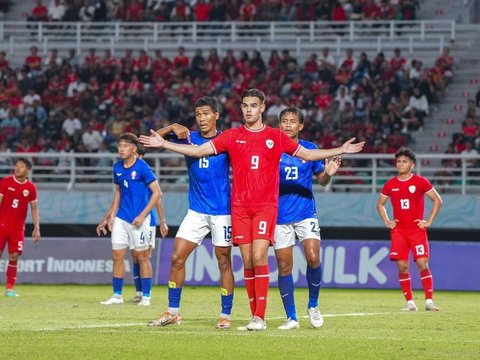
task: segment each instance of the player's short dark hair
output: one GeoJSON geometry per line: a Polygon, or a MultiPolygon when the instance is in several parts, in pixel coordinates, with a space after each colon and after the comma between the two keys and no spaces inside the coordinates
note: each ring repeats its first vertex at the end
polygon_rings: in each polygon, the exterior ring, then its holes
{"type": "Polygon", "coordinates": [[[304,116],[304,115],[301,110],[297,107],[293,106],[289,106],[280,112],[279,117],[279,121],[281,121],[284,116],[288,113],[291,113],[297,116],[300,123],[301,124],[303,124],[305,119],[304,116]]]}
{"type": "Polygon", "coordinates": [[[25,158],[21,157],[23,158],[18,158],[15,163],[22,162],[26,165],[27,169],[32,169],[33,165],[31,161],[29,159],[25,158]]]}
{"type": "Polygon", "coordinates": [[[242,95],[242,99],[246,97],[256,97],[261,100],[260,101],[262,104],[265,103],[266,98],[265,93],[261,90],[254,88],[251,89],[245,90],[242,95]]]}
{"type": "Polygon", "coordinates": [[[144,146],[140,144],[139,144],[136,151],[138,155],[143,157],[144,156],[146,152],[144,146]]]}
{"type": "Polygon", "coordinates": [[[139,142],[138,138],[135,134],[128,132],[120,135],[119,140],[119,142],[123,141],[129,143],[130,143],[138,147],[139,142]]]}
{"type": "Polygon", "coordinates": [[[195,109],[202,106],[209,106],[214,113],[218,113],[220,111],[220,107],[218,102],[216,98],[208,96],[205,96],[200,98],[196,101],[194,105],[194,109],[195,109]]]}
{"type": "Polygon", "coordinates": [[[409,159],[413,161],[413,163],[416,163],[416,156],[415,154],[410,148],[406,147],[401,147],[400,150],[399,148],[395,154],[395,159],[397,159],[402,156],[408,157],[409,159]]]}

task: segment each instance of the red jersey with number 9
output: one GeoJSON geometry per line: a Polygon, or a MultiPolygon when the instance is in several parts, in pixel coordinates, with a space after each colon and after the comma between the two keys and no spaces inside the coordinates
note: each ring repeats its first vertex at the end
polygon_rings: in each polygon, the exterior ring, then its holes
{"type": "Polygon", "coordinates": [[[29,203],[37,200],[37,193],[35,185],[31,181],[27,180],[23,183],[19,183],[13,176],[8,176],[0,180],[0,195],[3,195],[3,199],[0,208],[0,225],[4,225],[11,229],[23,230],[24,229],[29,203]]]}
{"type": "Polygon", "coordinates": [[[233,171],[232,198],[232,205],[248,206],[253,205],[263,206],[268,205],[278,207],[279,187],[279,166],[282,152],[294,156],[301,146],[278,129],[266,125],[258,130],[250,130],[243,126],[239,128],[229,129],[210,141],[216,154],[228,151],[233,171]]]}
{"type": "Polygon", "coordinates": [[[413,174],[407,180],[401,180],[397,177],[392,178],[385,183],[382,190],[382,195],[390,198],[393,210],[394,219],[399,220],[395,228],[395,229],[402,230],[421,230],[414,221],[417,219],[424,219],[424,204],[425,194],[433,190],[433,186],[426,178],[413,174]]]}

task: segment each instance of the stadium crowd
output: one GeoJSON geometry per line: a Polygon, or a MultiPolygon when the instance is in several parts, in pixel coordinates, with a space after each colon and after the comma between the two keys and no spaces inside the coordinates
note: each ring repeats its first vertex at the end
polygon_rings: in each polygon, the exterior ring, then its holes
{"type": "Polygon", "coordinates": [[[306,21],[323,20],[332,21],[363,20],[373,21],[380,20],[415,20],[418,1],[412,0],[304,0],[300,1],[288,0],[270,0],[266,1],[256,0],[214,0],[210,1],[202,0],[65,0],[52,0],[47,7],[41,0],[37,0],[28,18],[33,21],[83,21],[87,22],[122,21],[140,22],[145,21],[198,21],[306,21]]]}
{"type": "Polygon", "coordinates": [[[41,56],[36,47],[32,47],[21,68],[11,69],[5,53],[0,53],[0,137],[1,149],[20,152],[57,151],[93,152],[113,150],[119,135],[124,132],[145,133],[151,128],[160,128],[174,122],[191,126],[193,122],[191,103],[203,95],[216,96],[223,103],[221,129],[240,125],[241,119],[239,108],[240,95],[247,88],[261,88],[268,96],[267,121],[276,126],[278,113],[288,105],[295,105],[305,110],[306,120],[303,136],[325,148],[337,146],[352,135],[368,141],[364,151],[374,153],[393,153],[397,147],[408,143],[412,131],[421,130],[423,123],[428,120],[430,105],[441,97],[453,74],[451,68],[453,61],[447,48],[431,68],[424,68],[420,60],[407,60],[398,48],[390,59],[381,53],[371,60],[364,52],[358,55],[349,49],[337,60],[326,47],[319,53],[312,53],[302,65],[286,49],[280,52],[272,51],[268,59],[263,59],[259,52],[229,51],[221,58],[213,48],[206,55],[199,49],[190,57],[181,46],[173,59],[165,58],[160,49],[153,54],[128,50],[116,58],[108,49],[100,54],[94,49],[79,57],[72,49],[64,58],[54,49],[46,56],[41,56]]]}

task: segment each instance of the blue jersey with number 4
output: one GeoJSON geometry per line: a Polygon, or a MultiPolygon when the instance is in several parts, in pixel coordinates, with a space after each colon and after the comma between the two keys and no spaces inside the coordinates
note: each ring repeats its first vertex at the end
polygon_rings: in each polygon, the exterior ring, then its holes
{"type": "MultiPolygon", "coordinates": [[[[286,224],[300,222],[306,218],[317,218],[315,202],[312,189],[312,176],[318,174],[324,170],[325,164],[323,160],[313,161],[307,161],[283,153],[280,162],[280,188],[278,212],[277,224],[286,224]]],[[[317,149],[316,145],[308,141],[300,140],[300,145],[307,149],[317,149]]]]}
{"type": "MultiPolygon", "coordinates": [[[[188,170],[189,180],[189,208],[197,212],[210,215],[230,215],[230,199],[229,158],[227,153],[220,153],[222,154],[202,158],[198,158],[185,156],[188,170]]],[[[192,145],[201,145],[213,139],[211,138],[204,138],[199,131],[190,132],[190,140],[192,145]]],[[[173,139],[173,141],[180,143],[186,143],[181,140],[173,139]]],[[[217,136],[221,133],[217,131],[217,136]]]]}
{"type": "Polygon", "coordinates": [[[118,185],[120,190],[120,202],[118,211],[116,216],[130,223],[140,214],[147,205],[151,197],[151,193],[149,186],[156,178],[148,164],[144,160],[137,158],[134,164],[130,168],[125,168],[122,159],[114,164],[113,173],[113,182],[118,185]]]}

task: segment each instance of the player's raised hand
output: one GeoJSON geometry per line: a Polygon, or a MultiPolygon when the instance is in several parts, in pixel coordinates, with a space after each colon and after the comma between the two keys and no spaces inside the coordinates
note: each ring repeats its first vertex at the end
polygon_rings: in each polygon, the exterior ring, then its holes
{"type": "Polygon", "coordinates": [[[341,158],[339,157],[334,157],[330,159],[325,159],[325,171],[327,175],[332,176],[336,174],[341,165],[341,158]]]}
{"type": "Polygon", "coordinates": [[[346,141],[342,146],[342,152],[345,153],[357,153],[361,151],[362,150],[365,143],[365,141],[360,142],[355,144],[353,144],[353,140],[354,142],[356,138],[354,137],[346,141]]]}
{"type": "Polygon", "coordinates": [[[151,136],[141,135],[139,139],[140,143],[141,143],[146,147],[158,147],[162,148],[164,145],[165,141],[158,133],[153,130],[150,130],[151,136]]]}
{"type": "Polygon", "coordinates": [[[96,227],[96,230],[97,236],[106,235],[107,235],[107,231],[106,226],[107,226],[107,222],[108,221],[104,220],[96,227]]]}
{"type": "Polygon", "coordinates": [[[186,139],[190,144],[190,130],[186,127],[182,125],[175,123],[173,124],[172,125],[173,131],[179,140],[180,139],[186,139]]]}
{"type": "Polygon", "coordinates": [[[160,233],[163,239],[164,238],[168,235],[168,233],[169,228],[168,225],[164,222],[162,222],[160,225],[160,233]]]}
{"type": "Polygon", "coordinates": [[[40,232],[41,231],[37,228],[34,228],[32,233],[33,241],[35,242],[39,241],[41,237],[40,232]]]}

